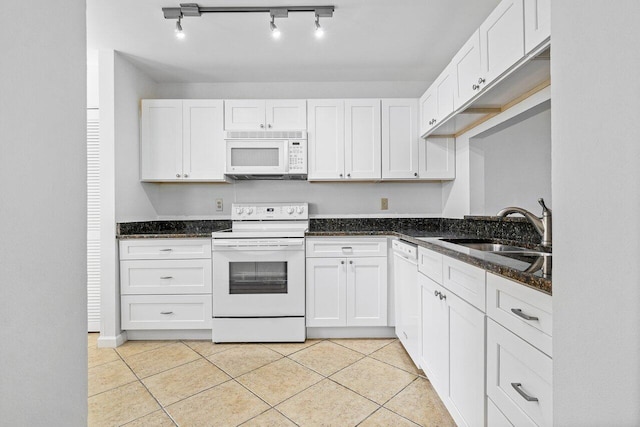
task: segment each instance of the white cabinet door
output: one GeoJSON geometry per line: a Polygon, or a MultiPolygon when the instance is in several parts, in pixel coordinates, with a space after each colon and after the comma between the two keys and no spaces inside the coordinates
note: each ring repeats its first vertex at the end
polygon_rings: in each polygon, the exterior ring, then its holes
{"type": "Polygon", "coordinates": [[[347,313],[346,317],[348,326],[387,326],[387,257],[368,257],[366,258],[347,258],[347,313]]]}
{"type": "Polygon", "coordinates": [[[183,118],[182,109],[182,100],[142,100],[141,159],[141,181],[178,180],[182,178],[182,143],[183,135],[182,122],[183,118]]]}
{"type": "Polygon", "coordinates": [[[458,109],[478,93],[483,84],[481,77],[480,41],[479,30],[476,30],[469,40],[463,46],[453,58],[451,64],[454,77],[454,108],[458,109]]]}
{"type": "Polygon", "coordinates": [[[357,99],[345,101],[345,171],[347,179],[381,179],[381,112],[379,99],[357,99]]]}
{"type": "Polygon", "coordinates": [[[441,74],[438,78],[435,83],[437,98],[437,120],[436,124],[440,123],[454,111],[454,85],[455,76],[452,71],[451,63],[441,74]]]}
{"type": "Polygon", "coordinates": [[[308,140],[309,164],[308,179],[313,180],[338,180],[344,178],[344,148],[345,144],[344,137],[345,126],[344,115],[344,100],[308,100],[308,140]]]}
{"type": "Polygon", "coordinates": [[[550,24],[551,19],[550,6],[551,0],[524,0],[524,17],[525,39],[525,54],[530,52],[549,38],[551,31],[550,24]]]}
{"type": "Polygon", "coordinates": [[[266,116],[266,126],[268,130],[307,130],[307,121],[306,100],[266,100],[265,108],[266,116]]]}
{"type": "Polygon", "coordinates": [[[437,93],[433,84],[422,96],[419,101],[420,117],[420,135],[422,136],[432,129],[437,121],[438,112],[437,93]]]}
{"type": "Polygon", "coordinates": [[[223,100],[183,100],[183,178],[191,180],[224,180],[225,158],[225,146],[223,136],[223,100]]]}
{"type": "Polygon", "coordinates": [[[262,130],[266,128],[265,119],[265,100],[224,100],[225,114],[225,130],[262,130]]]}
{"type": "Polygon", "coordinates": [[[449,343],[449,378],[448,399],[457,414],[453,414],[459,425],[480,426],[484,424],[485,414],[484,396],[485,392],[485,317],[483,313],[448,290],[445,294],[448,307],[449,343]]]}
{"type": "Polygon", "coordinates": [[[483,74],[481,78],[486,79],[486,84],[492,82],[524,56],[524,25],[523,0],[503,0],[493,11],[480,27],[480,47],[482,68],[483,74]]]}
{"type": "Polygon", "coordinates": [[[424,371],[438,393],[443,397],[448,394],[449,384],[449,335],[448,308],[446,300],[439,298],[440,293],[445,294],[446,290],[423,274],[418,274],[418,282],[421,289],[422,311],[421,343],[420,366],[424,371]]]}
{"type": "Polygon", "coordinates": [[[430,137],[432,138],[421,139],[419,143],[419,175],[421,179],[448,180],[455,178],[455,138],[430,137]]]}
{"type": "Polygon", "coordinates": [[[308,258],[306,262],[306,323],[307,327],[346,326],[346,296],[347,276],[346,271],[347,267],[345,258],[308,258]]]}
{"type": "Polygon", "coordinates": [[[414,99],[382,99],[382,179],[419,179],[418,168],[418,141],[418,101],[414,99]]]}

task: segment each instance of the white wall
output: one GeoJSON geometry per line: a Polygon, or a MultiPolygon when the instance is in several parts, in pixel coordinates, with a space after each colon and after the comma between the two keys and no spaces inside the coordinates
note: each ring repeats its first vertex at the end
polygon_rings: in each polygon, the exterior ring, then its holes
{"type": "Polygon", "coordinates": [[[640,79],[639,26],[640,4],[637,0],[595,1],[564,0],[552,2],[553,43],[551,73],[553,84],[552,135],[554,218],[554,292],[553,296],[554,396],[554,426],[640,426],[640,226],[640,79]]]}
{"type": "MultiPolygon", "coordinates": [[[[537,130],[517,127],[518,124],[549,108],[549,101],[551,97],[551,88],[547,87],[456,138],[456,180],[444,183],[442,192],[443,200],[443,217],[460,218],[472,212],[472,199],[476,202],[485,198],[485,186],[477,184],[484,181],[485,163],[482,151],[474,147],[476,137],[481,137],[491,135],[501,132],[506,132],[507,137],[512,134],[528,139],[523,130],[532,131],[541,136],[548,139],[548,129],[549,123],[543,119],[539,123],[545,130],[537,130]],[[515,131],[508,130],[516,125],[515,131]]],[[[530,209],[537,209],[534,205],[530,209]]],[[[487,212],[494,214],[493,210],[487,212]]],[[[532,202],[536,203],[537,197],[532,202]]]]}
{"type": "Polygon", "coordinates": [[[552,208],[551,191],[551,112],[547,105],[545,111],[532,111],[530,117],[526,117],[501,129],[492,129],[471,139],[470,148],[473,154],[470,166],[471,170],[470,190],[471,194],[471,207],[470,211],[472,215],[494,215],[501,209],[508,206],[518,206],[540,215],[542,207],[536,202],[541,196],[549,208],[552,208]]]}
{"type": "Polygon", "coordinates": [[[382,81],[376,82],[365,81],[361,82],[254,82],[232,83],[191,83],[187,84],[177,83],[173,84],[163,83],[158,85],[158,98],[200,98],[247,99],[278,98],[282,99],[291,98],[412,98],[419,98],[429,85],[424,82],[398,82],[382,81]]]}
{"type": "Polygon", "coordinates": [[[128,216],[140,218],[154,218],[156,213],[143,185],[139,182],[140,176],[139,164],[140,160],[140,123],[141,99],[156,97],[156,83],[137,68],[122,55],[116,51],[114,61],[114,84],[115,156],[115,197],[116,219],[128,216]]]}
{"type": "Polygon", "coordinates": [[[52,1],[34,0],[27,6],[14,2],[2,3],[3,21],[0,30],[0,50],[2,54],[2,78],[0,82],[0,236],[0,344],[0,424],[10,426],[85,426],[87,421],[86,209],[86,90],[85,4],[83,0],[52,1]]]}

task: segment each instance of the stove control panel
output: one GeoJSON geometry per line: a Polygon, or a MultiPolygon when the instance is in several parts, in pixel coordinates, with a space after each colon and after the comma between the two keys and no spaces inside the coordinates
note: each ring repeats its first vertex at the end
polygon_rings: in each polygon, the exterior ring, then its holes
{"type": "Polygon", "coordinates": [[[232,206],[232,220],[236,221],[241,220],[308,220],[308,203],[277,203],[273,204],[265,203],[234,203],[232,206]]]}

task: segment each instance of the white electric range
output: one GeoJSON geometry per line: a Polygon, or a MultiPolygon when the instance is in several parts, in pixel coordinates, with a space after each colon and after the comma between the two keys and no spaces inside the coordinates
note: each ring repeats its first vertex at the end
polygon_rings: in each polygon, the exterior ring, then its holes
{"type": "Polygon", "coordinates": [[[232,205],[232,229],[212,233],[213,285],[213,342],[300,342],[305,340],[305,255],[304,236],[309,226],[308,203],[244,203],[232,205]]]}

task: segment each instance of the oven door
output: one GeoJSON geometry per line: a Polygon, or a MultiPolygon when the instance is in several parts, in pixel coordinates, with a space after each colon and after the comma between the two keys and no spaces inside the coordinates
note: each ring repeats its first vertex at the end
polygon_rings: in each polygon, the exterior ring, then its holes
{"type": "Polygon", "coordinates": [[[250,175],[261,175],[259,174],[271,175],[284,174],[288,172],[288,140],[226,140],[226,173],[229,174],[239,175],[243,174],[250,175]]]}
{"type": "Polygon", "coordinates": [[[300,238],[266,239],[262,240],[244,239],[213,239],[213,317],[260,317],[305,316],[305,272],[304,239],[300,238]]]}

